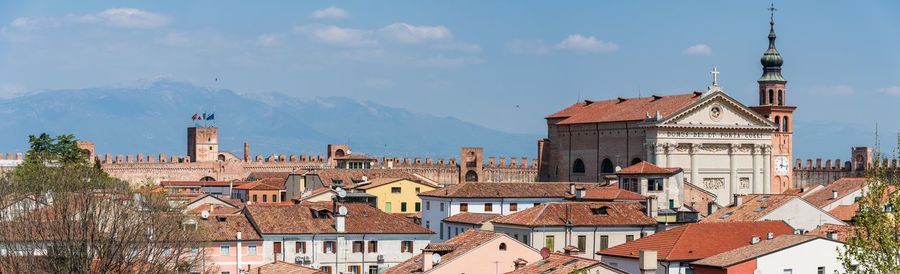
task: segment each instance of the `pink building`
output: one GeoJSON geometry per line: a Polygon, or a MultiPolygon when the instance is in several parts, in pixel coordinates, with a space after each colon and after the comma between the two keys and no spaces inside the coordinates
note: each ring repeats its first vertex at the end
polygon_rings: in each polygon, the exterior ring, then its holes
{"type": "MultiPolygon", "coordinates": [[[[207,218],[197,217],[198,228],[207,239],[202,251],[204,256],[203,273],[235,274],[240,273],[239,269],[245,271],[265,264],[262,254],[263,239],[252,226],[244,214],[239,213],[235,214],[209,214],[207,218]]],[[[194,249],[193,254],[199,254],[200,249],[194,249]]]]}
{"type": "Polygon", "coordinates": [[[425,247],[421,253],[387,270],[385,274],[420,273],[438,274],[443,273],[505,273],[516,269],[517,263],[521,266],[530,262],[542,260],[539,251],[512,238],[506,234],[488,231],[476,230],[468,230],[442,243],[432,243],[425,247]]]}

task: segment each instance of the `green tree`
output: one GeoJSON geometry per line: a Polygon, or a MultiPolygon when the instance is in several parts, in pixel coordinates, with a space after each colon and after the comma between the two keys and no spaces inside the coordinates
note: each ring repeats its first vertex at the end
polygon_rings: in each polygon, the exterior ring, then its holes
{"type": "Polygon", "coordinates": [[[873,156],[876,160],[872,166],[867,168],[865,176],[867,189],[863,197],[859,200],[860,210],[854,218],[853,228],[848,236],[846,246],[839,251],[839,258],[848,273],[900,273],[900,223],[898,223],[895,209],[900,205],[900,196],[896,190],[897,182],[897,170],[889,167],[888,162],[877,149],[873,156]]]}

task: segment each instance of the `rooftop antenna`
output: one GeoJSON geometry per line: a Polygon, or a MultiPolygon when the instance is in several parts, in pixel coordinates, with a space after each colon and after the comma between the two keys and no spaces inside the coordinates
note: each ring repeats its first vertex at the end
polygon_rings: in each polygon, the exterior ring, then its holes
{"type": "Polygon", "coordinates": [[[638,98],[642,97],[641,96],[641,85],[642,84],[638,83],[638,98]]]}

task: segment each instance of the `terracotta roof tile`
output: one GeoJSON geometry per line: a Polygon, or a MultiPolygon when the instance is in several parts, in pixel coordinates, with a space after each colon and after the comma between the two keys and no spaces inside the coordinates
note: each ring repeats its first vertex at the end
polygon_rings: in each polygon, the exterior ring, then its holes
{"type": "Polygon", "coordinates": [[[161,181],[160,185],[164,187],[173,187],[180,186],[184,187],[188,186],[201,187],[225,187],[229,186],[233,183],[235,187],[247,182],[239,181],[181,181],[161,181]]]}
{"type": "Polygon", "coordinates": [[[705,258],[691,263],[691,265],[700,265],[718,267],[727,267],[756,258],[781,250],[821,238],[815,236],[805,235],[782,235],[769,240],[764,238],[757,244],[748,245],[705,258]]]}
{"type": "Polygon", "coordinates": [[[732,205],[718,210],[705,218],[700,222],[724,222],[747,221],[754,221],[758,220],[767,214],[794,199],[799,198],[795,195],[783,194],[751,194],[751,195],[741,195],[742,202],[740,206],[736,206],[732,205]]]}
{"type": "Polygon", "coordinates": [[[854,203],[850,205],[840,205],[828,212],[837,218],[845,222],[852,221],[853,217],[855,217],[860,208],[860,203],[854,203]]]}
{"type": "MultiPolygon", "coordinates": [[[[570,183],[562,182],[519,183],[482,183],[468,182],[449,186],[421,193],[418,196],[443,197],[476,198],[508,198],[512,197],[525,198],[539,197],[546,198],[569,198],[574,196],[570,194],[570,183]]],[[[575,183],[577,187],[584,187],[589,189],[602,187],[598,184],[594,183],[575,183]]]]}
{"type": "Polygon", "coordinates": [[[805,235],[813,235],[827,238],[830,232],[836,233],[837,239],[839,241],[846,242],[850,236],[852,236],[854,230],[853,226],[833,224],[823,224],[814,229],[810,231],[805,235]]]}
{"type": "Polygon", "coordinates": [[[649,197],[637,193],[622,189],[619,189],[616,184],[614,187],[597,188],[586,190],[583,199],[586,200],[617,201],[627,200],[642,201],[647,199],[649,197]]]}
{"type": "MultiPolygon", "coordinates": [[[[298,204],[255,204],[247,206],[248,213],[262,234],[299,234],[322,233],[338,233],[333,226],[335,221],[332,212],[332,202],[303,202],[298,204]],[[315,214],[321,212],[325,214],[315,214]]],[[[348,214],[345,221],[345,234],[432,234],[430,230],[415,224],[404,217],[383,212],[366,204],[356,203],[346,203],[348,214]]]]}
{"type": "Polygon", "coordinates": [[[250,190],[283,190],[285,185],[285,180],[277,178],[268,178],[255,181],[247,182],[238,187],[235,187],[235,189],[250,190]]]}
{"type": "Polygon", "coordinates": [[[556,124],[573,124],[596,123],[628,121],[640,121],[644,120],[647,114],[654,115],[658,110],[662,116],[665,117],[683,109],[696,102],[701,98],[700,93],[683,94],[666,96],[652,97],[629,98],[622,100],[617,99],[602,101],[591,102],[589,101],[577,103],[559,112],[553,114],[547,117],[548,119],[559,118],[566,118],[556,124]]]}
{"type": "Polygon", "coordinates": [[[281,261],[276,261],[252,269],[249,273],[262,273],[285,274],[326,274],[326,272],[323,272],[317,269],[311,268],[296,264],[289,263],[281,261]]]}
{"type": "Polygon", "coordinates": [[[634,258],[639,258],[639,250],[657,250],[659,261],[689,261],[698,260],[750,244],[750,240],[754,236],[765,238],[770,231],[776,236],[794,233],[793,229],[783,221],[757,221],[752,222],[695,223],[683,225],[664,232],[657,233],[637,240],[597,252],[600,255],[634,258]]]}
{"type": "Polygon", "coordinates": [[[249,174],[248,178],[252,178],[254,180],[258,180],[270,178],[278,178],[284,180],[285,180],[292,174],[296,174],[293,172],[253,172],[249,174]]]}
{"type": "Polygon", "coordinates": [[[443,219],[444,222],[460,223],[464,224],[479,225],[497,218],[501,216],[500,214],[480,213],[462,212],[457,214],[443,219]]]}
{"type": "Polygon", "coordinates": [[[364,181],[362,177],[367,177],[368,180],[373,180],[379,178],[401,178],[413,181],[421,181],[423,179],[411,173],[402,170],[392,169],[325,169],[323,170],[315,170],[306,174],[310,175],[314,175],[318,176],[326,187],[330,187],[334,184],[340,182],[343,187],[347,188],[351,187],[360,182],[364,181]]]}
{"type": "Polygon", "coordinates": [[[681,168],[663,168],[646,161],[641,161],[641,162],[624,168],[620,170],[615,173],[617,175],[652,175],[657,174],[668,175],[677,173],[681,171],[681,168]]]}
{"type": "MultiPolygon", "coordinates": [[[[434,250],[440,250],[441,258],[442,262],[448,262],[487,242],[499,237],[503,237],[505,234],[489,231],[476,230],[468,230],[455,236],[441,243],[434,243],[427,246],[434,250]]],[[[393,267],[384,272],[386,274],[412,273],[421,273],[422,267],[423,254],[421,253],[393,267]]]]}
{"type": "Polygon", "coordinates": [[[209,218],[205,219],[197,217],[198,226],[204,232],[200,235],[204,235],[208,241],[234,241],[236,237],[236,232],[241,232],[243,240],[251,241],[256,240],[262,240],[261,236],[253,227],[244,214],[211,214],[209,218]]]}
{"type": "MultiPolygon", "coordinates": [[[[554,253],[546,258],[529,264],[522,268],[506,273],[507,274],[568,274],[578,270],[594,267],[601,264],[599,261],[575,256],[571,256],[558,253],[554,253]]],[[[612,272],[615,273],[626,273],[624,272],[612,272]]]]}
{"type": "Polygon", "coordinates": [[[862,188],[865,184],[866,178],[854,178],[848,177],[846,178],[842,178],[829,184],[813,193],[812,193],[803,197],[805,199],[814,205],[821,208],[826,206],[843,197],[862,188]],[[837,199],[832,198],[832,192],[837,190],[837,199]]]}
{"type": "Polygon", "coordinates": [[[427,186],[434,187],[439,187],[424,181],[416,180],[411,180],[403,178],[374,178],[376,179],[371,179],[366,183],[357,185],[351,188],[357,189],[366,190],[374,188],[380,186],[396,182],[402,180],[408,180],[420,184],[427,186]]]}
{"type": "Polygon", "coordinates": [[[496,224],[506,224],[533,227],[548,226],[564,226],[568,223],[574,226],[654,226],[658,223],[654,218],[647,216],[644,212],[644,206],[634,202],[556,202],[543,204],[515,213],[497,218],[491,221],[496,224]]]}

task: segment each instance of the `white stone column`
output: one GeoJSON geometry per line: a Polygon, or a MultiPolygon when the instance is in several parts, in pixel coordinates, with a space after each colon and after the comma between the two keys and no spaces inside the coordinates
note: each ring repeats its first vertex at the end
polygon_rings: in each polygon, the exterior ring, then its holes
{"type": "Polygon", "coordinates": [[[678,144],[666,143],[664,148],[665,150],[665,157],[666,163],[665,167],[671,167],[672,160],[671,159],[672,150],[674,150],[677,145],[678,144]]]}
{"type": "Polygon", "coordinates": [[[653,145],[654,154],[655,158],[655,164],[658,166],[662,167],[666,167],[668,166],[667,157],[665,149],[664,144],[656,143],[658,144],[653,145]]]}
{"type": "Polygon", "coordinates": [[[737,186],[737,170],[736,155],[740,146],[732,144],[729,148],[729,202],[733,199],[736,192],[737,186]]]}
{"type": "Polygon", "coordinates": [[[752,155],[752,167],[751,180],[753,185],[752,189],[754,194],[758,194],[763,192],[762,180],[762,176],[759,169],[760,163],[759,163],[762,157],[760,156],[761,150],[760,146],[754,145],[751,151],[752,155]]]}
{"type": "Polygon", "coordinates": [[[762,147],[763,159],[763,194],[769,194],[771,190],[771,145],[765,145],[762,147]]]}
{"type": "Polygon", "coordinates": [[[691,171],[691,183],[695,185],[700,185],[699,177],[699,173],[698,160],[699,156],[697,154],[700,148],[700,145],[695,143],[691,143],[689,153],[690,153],[691,171]]]}

